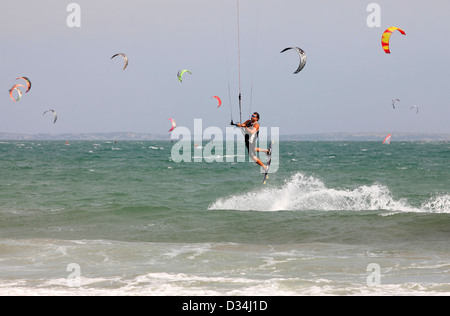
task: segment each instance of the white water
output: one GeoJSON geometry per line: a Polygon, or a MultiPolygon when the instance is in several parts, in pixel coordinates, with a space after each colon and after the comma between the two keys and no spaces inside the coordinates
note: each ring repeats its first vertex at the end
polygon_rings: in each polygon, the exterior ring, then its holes
{"type": "Polygon", "coordinates": [[[296,211],[306,211],[310,210],[327,211],[358,211],[365,210],[374,211],[381,210],[393,212],[420,212],[443,213],[450,213],[450,196],[446,195],[434,197],[419,207],[419,208],[411,206],[406,199],[395,199],[392,195],[388,187],[380,184],[374,184],[370,186],[360,186],[354,189],[349,189],[329,188],[320,180],[311,176],[306,176],[302,173],[297,173],[286,181],[280,188],[274,187],[259,189],[242,194],[238,194],[219,199],[209,206],[209,210],[216,210],[225,209],[234,210],[277,211],[285,210],[296,211]]]}

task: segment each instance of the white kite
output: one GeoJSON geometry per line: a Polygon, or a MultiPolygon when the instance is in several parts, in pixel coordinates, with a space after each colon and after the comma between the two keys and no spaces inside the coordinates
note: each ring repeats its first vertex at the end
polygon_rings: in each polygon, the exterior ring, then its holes
{"type": "Polygon", "coordinates": [[[55,110],[51,109],[48,110],[43,113],[44,116],[47,112],[51,112],[53,114],[54,118],[54,119],[53,123],[55,124],[57,120],[57,114],[55,110]]]}
{"type": "Polygon", "coordinates": [[[419,111],[419,107],[416,105],[414,105],[410,107],[411,110],[415,109],[416,111],[416,115],[419,111]]]}
{"type": "Polygon", "coordinates": [[[393,99],[392,102],[392,106],[394,110],[395,108],[395,102],[399,102],[400,101],[397,97],[397,99],[393,99]]]}

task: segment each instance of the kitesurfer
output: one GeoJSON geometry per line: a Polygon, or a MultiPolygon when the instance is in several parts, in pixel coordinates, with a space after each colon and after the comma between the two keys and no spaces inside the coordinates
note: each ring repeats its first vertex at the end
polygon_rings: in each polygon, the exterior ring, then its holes
{"type": "Polygon", "coordinates": [[[260,127],[259,122],[260,116],[258,112],[254,112],[250,119],[243,123],[239,123],[235,124],[235,125],[244,129],[245,135],[245,142],[248,152],[249,156],[259,165],[264,168],[264,172],[267,168],[267,166],[263,164],[261,160],[257,156],[256,152],[266,152],[269,156],[270,152],[269,150],[261,149],[256,147],[256,140],[259,135],[259,129],[260,127]]]}

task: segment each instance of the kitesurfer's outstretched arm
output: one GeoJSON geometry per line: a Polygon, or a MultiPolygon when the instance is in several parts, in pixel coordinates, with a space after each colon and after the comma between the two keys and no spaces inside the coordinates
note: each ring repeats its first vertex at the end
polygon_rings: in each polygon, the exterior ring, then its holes
{"type": "Polygon", "coordinates": [[[245,128],[251,121],[252,120],[248,120],[243,123],[239,123],[235,124],[238,128],[239,127],[245,128]]]}

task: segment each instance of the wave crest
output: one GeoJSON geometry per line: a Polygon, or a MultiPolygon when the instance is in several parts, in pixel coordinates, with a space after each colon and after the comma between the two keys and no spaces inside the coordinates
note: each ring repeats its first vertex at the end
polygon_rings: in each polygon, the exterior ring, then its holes
{"type": "Polygon", "coordinates": [[[361,186],[352,190],[348,189],[341,189],[329,188],[320,180],[312,176],[307,176],[302,173],[297,173],[285,181],[284,185],[280,188],[275,187],[260,189],[247,193],[234,195],[224,198],[220,198],[209,206],[209,210],[218,210],[222,209],[233,210],[275,211],[286,210],[306,211],[310,210],[321,211],[357,211],[366,210],[370,211],[383,210],[394,212],[419,212],[450,213],[450,196],[448,195],[431,199],[419,208],[412,207],[407,203],[406,199],[395,200],[386,186],[378,184],[374,184],[370,186],[361,186]]]}

